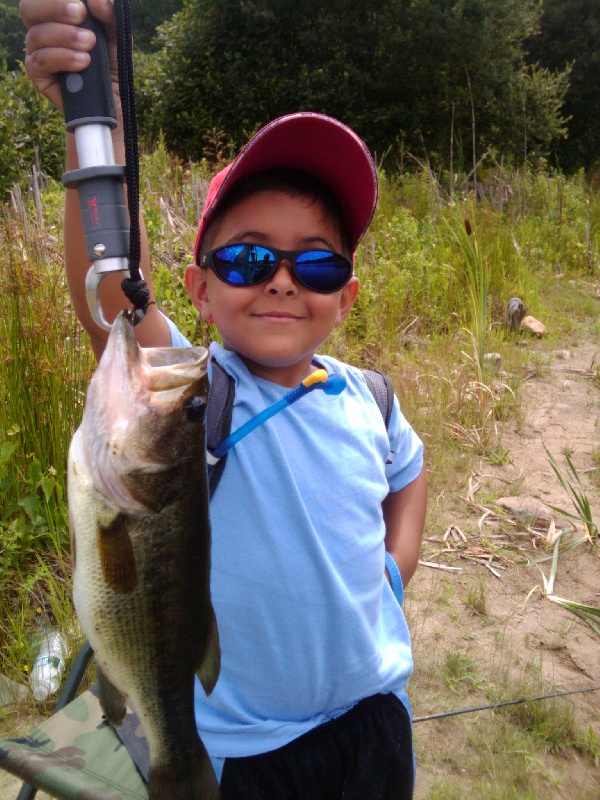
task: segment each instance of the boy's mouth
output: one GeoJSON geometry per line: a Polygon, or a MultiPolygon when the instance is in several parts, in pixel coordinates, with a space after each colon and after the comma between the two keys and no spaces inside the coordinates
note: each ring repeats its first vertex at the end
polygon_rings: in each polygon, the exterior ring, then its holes
{"type": "Polygon", "coordinates": [[[270,320],[283,323],[299,321],[303,317],[300,315],[296,315],[289,312],[275,311],[268,311],[270,312],[257,313],[253,316],[265,321],[270,321],[270,320]]]}

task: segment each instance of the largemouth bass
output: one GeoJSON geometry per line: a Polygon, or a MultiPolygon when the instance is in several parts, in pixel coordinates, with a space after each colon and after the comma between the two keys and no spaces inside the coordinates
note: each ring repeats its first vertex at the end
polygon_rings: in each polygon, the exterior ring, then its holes
{"type": "Polygon", "coordinates": [[[68,483],[71,540],[74,563],[73,595],[77,615],[95,653],[101,704],[107,717],[117,725],[124,720],[126,698],[141,719],[150,750],[149,797],[153,800],[212,800],[219,797],[219,787],[194,720],[194,677],[197,673],[207,694],[213,690],[219,674],[220,652],[216,622],[210,598],[210,533],[205,458],[204,420],[208,390],[207,351],[202,348],[139,348],[127,312],[123,312],[115,321],[100,363],[90,382],[82,422],[70,445],[68,483]]]}

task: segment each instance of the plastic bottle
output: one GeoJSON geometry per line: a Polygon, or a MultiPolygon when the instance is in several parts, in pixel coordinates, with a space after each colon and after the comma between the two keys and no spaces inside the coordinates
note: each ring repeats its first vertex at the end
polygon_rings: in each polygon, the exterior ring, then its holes
{"type": "Polygon", "coordinates": [[[29,679],[29,685],[34,699],[39,702],[45,700],[51,695],[58,691],[60,684],[60,679],[65,667],[66,641],[64,634],[56,630],[45,630],[40,639],[40,649],[32,667],[29,679]]]}

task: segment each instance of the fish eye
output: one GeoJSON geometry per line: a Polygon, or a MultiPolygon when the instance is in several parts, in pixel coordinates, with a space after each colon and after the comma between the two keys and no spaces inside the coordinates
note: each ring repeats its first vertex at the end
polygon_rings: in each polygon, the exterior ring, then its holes
{"type": "Polygon", "coordinates": [[[198,396],[189,397],[184,406],[184,411],[187,418],[191,421],[200,421],[204,418],[206,411],[206,403],[202,397],[198,396]]]}

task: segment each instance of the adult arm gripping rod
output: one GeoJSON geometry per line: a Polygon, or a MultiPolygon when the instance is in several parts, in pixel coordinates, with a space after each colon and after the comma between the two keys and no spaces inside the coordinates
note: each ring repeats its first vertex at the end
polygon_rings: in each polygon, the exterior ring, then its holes
{"type": "Polygon", "coordinates": [[[91,265],[85,280],[86,297],[92,318],[101,327],[110,330],[111,325],[105,319],[99,297],[99,285],[109,272],[122,272],[124,277],[129,277],[129,219],[126,205],[124,184],[125,166],[116,165],[111,132],[117,125],[104,28],[89,12],[80,27],[93,31],[96,37],[96,43],[90,53],[91,63],[83,72],[61,74],[60,81],[64,113],[67,130],[74,133],[79,164],[79,169],[66,172],[61,179],[67,188],[77,188],[85,241],[86,253],[91,265]]]}

